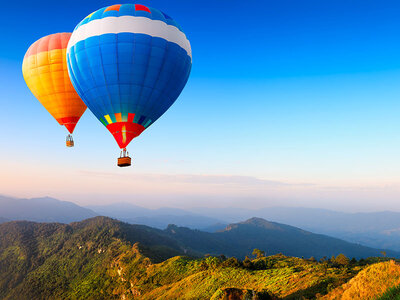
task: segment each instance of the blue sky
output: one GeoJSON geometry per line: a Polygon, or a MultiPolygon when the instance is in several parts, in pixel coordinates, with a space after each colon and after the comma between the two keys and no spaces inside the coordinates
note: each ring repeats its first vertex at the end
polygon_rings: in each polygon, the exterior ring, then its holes
{"type": "Polygon", "coordinates": [[[32,95],[23,81],[21,67],[23,56],[29,45],[44,35],[72,30],[79,21],[94,10],[116,3],[106,1],[30,2],[9,2],[1,5],[6,13],[0,20],[2,31],[0,38],[0,105],[3,111],[0,125],[3,129],[0,151],[0,193],[26,197],[48,195],[81,203],[128,201],[147,206],[252,206],[287,205],[324,207],[342,210],[400,210],[400,120],[400,34],[399,3],[395,1],[197,1],[141,1],[145,5],[160,9],[173,17],[183,28],[191,43],[193,52],[193,67],[189,81],[181,96],[171,109],[127,148],[134,159],[134,167],[119,170],[115,165],[119,149],[109,132],[87,110],[74,132],[76,144],[75,149],[66,149],[64,145],[66,130],[59,126],[32,95]]]}

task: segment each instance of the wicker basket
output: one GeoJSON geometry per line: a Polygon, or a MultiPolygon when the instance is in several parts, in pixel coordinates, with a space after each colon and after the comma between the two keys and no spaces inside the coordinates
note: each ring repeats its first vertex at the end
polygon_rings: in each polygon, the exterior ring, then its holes
{"type": "Polygon", "coordinates": [[[120,167],[124,167],[131,166],[131,158],[128,156],[124,157],[122,157],[118,158],[118,166],[120,167]]]}

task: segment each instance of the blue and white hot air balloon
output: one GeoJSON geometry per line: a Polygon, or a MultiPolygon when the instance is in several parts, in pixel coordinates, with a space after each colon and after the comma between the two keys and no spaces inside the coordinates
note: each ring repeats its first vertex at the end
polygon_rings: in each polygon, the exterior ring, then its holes
{"type": "Polygon", "coordinates": [[[123,156],[119,161],[120,166],[130,165],[130,159],[125,153],[126,147],[132,139],[138,136],[168,110],[179,96],[187,81],[190,73],[192,62],[192,56],[190,43],[181,28],[171,17],[156,9],[137,4],[114,5],[100,9],[89,15],[78,24],[73,32],[67,47],[67,61],[69,74],[74,87],[89,109],[113,135],[120,148],[125,150],[123,156]]]}

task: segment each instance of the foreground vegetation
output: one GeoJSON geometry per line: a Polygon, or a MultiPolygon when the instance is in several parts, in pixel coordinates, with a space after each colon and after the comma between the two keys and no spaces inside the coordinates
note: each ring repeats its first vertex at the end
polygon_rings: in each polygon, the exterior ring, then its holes
{"type": "Polygon", "coordinates": [[[399,286],[393,287],[388,289],[382,296],[377,299],[380,300],[400,300],[400,284],[399,286]]]}
{"type": "Polygon", "coordinates": [[[132,226],[107,218],[100,217],[69,225],[59,224],[42,224],[27,222],[13,222],[0,225],[0,299],[215,299],[245,299],[250,296],[256,299],[378,299],[392,299],[399,294],[400,276],[400,267],[395,261],[384,258],[372,258],[358,261],[354,259],[350,260],[343,255],[318,261],[314,258],[306,259],[285,256],[281,254],[268,256],[261,250],[255,249],[252,257],[239,260],[233,257],[227,259],[224,255],[195,258],[198,254],[181,246],[158,231],[144,226],[132,226]]]}
{"type": "Polygon", "coordinates": [[[337,288],[322,299],[375,299],[380,296],[384,297],[383,294],[387,291],[386,297],[390,296],[392,300],[396,290],[388,290],[400,284],[400,265],[395,263],[392,259],[391,261],[374,264],[363,270],[348,282],[337,288]]]}

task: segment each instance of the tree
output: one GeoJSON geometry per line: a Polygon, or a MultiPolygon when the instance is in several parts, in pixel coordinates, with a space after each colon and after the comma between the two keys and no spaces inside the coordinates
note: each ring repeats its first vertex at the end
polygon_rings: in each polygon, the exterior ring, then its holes
{"type": "Polygon", "coordinates": [[[224,267],[228,267],[237,268],[241,266],[241,265],[240,261],[236,258],[235,257],[231,257],[229,258],[222,263],[223,268],[224,267]]]}
{"type": "Polygon", "coordinates": [[[272,267],[273,263],[268,258],[264,257],[263,257],[259,259],[257,259],[252,261],[252,268],[255,270],[264,270],[269,269],[272,267]]]}
{"type": "Polygon", "coordinates": [[[387,255],[386,251],[380,251],[380,252],[383,256],[384,257],[388,256],[387,255]]]}
{"type": "Polygon", "coordinates": [[[325,256],[321,258],[320,261],[322,263],[324,263],[328,261],[328,260],[327,256],[325,256]]]}
{"type": "Polygon", "coordinates": [[[335,259],[334,263],[335,262],[338,265],[343,266],[347,266],[349,264],[350,260],[343,254],[339,254],[335,259]]]}
{"type": "Polygon", "coordinates": [[[257,259],[264,257],[265,257],[265,251],[263,251],[259,249],[255,248],[252,253],[252,255],[256,256],[257,259]]]}
{"type": "Polygon", "coordinates": [[[243,261],[243,267],[249,269],[253,269],[253,264],[249,257],[247,255],[243,261]]]}

